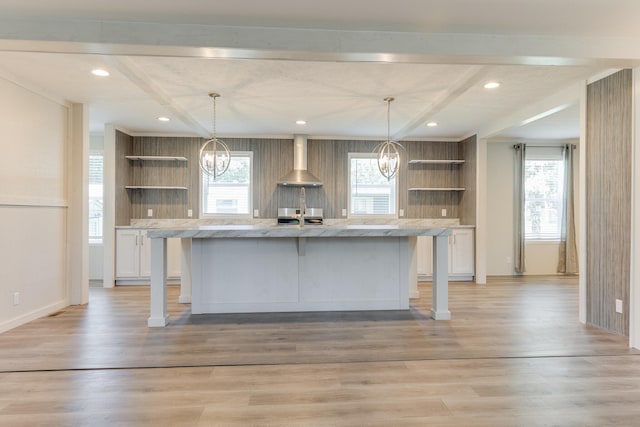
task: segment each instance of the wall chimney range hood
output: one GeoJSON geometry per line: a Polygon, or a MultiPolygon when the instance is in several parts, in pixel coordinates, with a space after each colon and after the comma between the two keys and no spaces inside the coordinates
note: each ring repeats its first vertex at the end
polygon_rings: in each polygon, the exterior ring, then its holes
{"type": "Polygon", "coordinates": [[[292,171],[288,173],[276,183],[281,186],[312,187],[322,186],[322,181],[312,174],[307,169],[307,135],[294,135],[294,167],[292,171]]]}

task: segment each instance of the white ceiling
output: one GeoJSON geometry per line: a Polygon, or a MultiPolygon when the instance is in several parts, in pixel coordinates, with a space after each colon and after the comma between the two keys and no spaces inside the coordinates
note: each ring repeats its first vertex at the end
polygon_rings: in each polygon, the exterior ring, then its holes
{"type": "MultiPolygon", "coordinates": [[[[287,135],[305,133],[314,136],[367,137],[380,138],[387,134],[385,96],[395,96],[391,109],[391,134],[401,138],[457,139],[494,127],[499,131],[492,136],[527,139],[561,139],[578,137],[579,127],[577,99],[561,99],[557,103],[574,106],[523,126],[517,126],[529,117],[517,117],[520,110],[533,117],[557,106],[544,101],[613,66],[611,61],[588,61],[572,66],[511,64],[486,59],[478,62],[457,59],[454,63],[366,62],[298,60],[205,58],[138,55],[133,56],[37,52],[48,50],[30,47],[28,52],[0,48],[0,76],[51,97],[90,105],[91,130],[99,133],[107,122],[137,133],[204,135],[211,132],[212,104],[208,92],[219,91],[217,135],[287,135]],[[99,79],[88,72],[95,67],[107,68],[112,76],[99,79]],[[482,88],[483,82],[497,79],[503,86],[491,92],[482,88]],[[158,115],[171,117],[169,124],[156,121],[158,115]],[[539,105],[540,111],[527,111],[527,105],[539,105]],[[512,115],[513,123],[495,127],[512,115]],[[294,124],[299,118],[308,121],[305,127],[294,124]],[[428,121],[439,122],[436,128],[425,127],[428,121]]],[[[640,37],[640,27],[634,22],[640,14],[640,2],[622,0],[614,2],[591,0],[538,0],[434,1],[408,0],[384,1],[251,1],[215,2],[202,0],[183,2],[157,0],[152,3],[140,0],[114,0],[100,4],[78,0],[60,0],[53,5],[35,0],[0,0],[0,14],[6,19],[27,24],[65,18],[74,25],[100,25],[86,20],[303,28],[338,30],[409,31],[446,33],[519,34],[579,37],[640,37]]],[[[56,40],[56,31],[50,30],[50,40],[56,40]]],[[[383,37],[387,33],[372,33],[372,37],[383,37]]]]}

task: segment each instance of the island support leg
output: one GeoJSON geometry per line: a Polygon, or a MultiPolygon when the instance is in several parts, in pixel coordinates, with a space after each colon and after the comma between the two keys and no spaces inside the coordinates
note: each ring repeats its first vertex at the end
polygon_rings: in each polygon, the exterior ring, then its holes
{"type": "Polygon", "coordinates": [[[432,318],[436,320],[451,320],[451,314],[448,308],[448,240],[449,236],[445,235],[438,235],[433,237],[433,274],[432,291],[433,297],[431,313],[432,318]]]}
{"type": "Polygon", "coordinates": [[[192,238],[181,238],[181,275],[179,303],[191,303],[192,297],[192,265],[191,256],[192,238]]]}
{"type": "Polygon", "coordinates": [[[169,316],[167,312],[167,242],[166,238],[151,238],[151,269],[150,304],[150,316],[148,320],[148,327],[165,327],[169,321],[169,316]]]}

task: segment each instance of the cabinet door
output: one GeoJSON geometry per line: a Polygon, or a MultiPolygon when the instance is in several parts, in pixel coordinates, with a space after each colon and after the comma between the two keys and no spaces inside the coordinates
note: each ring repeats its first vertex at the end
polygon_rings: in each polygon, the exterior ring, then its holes
{"type": "Polygon", "coordinates": [[[452,235],[452,239],[453,243],[450,246],[450,274],[463,275],[474,275],[474,235],[472,229],[455,229],[452,235]]]}
{"type": "Polygon", "coordinates": [[[139,277],[150,277],[150,242],[146,235],[146,231],[142,230],[139,233],[139,242],[140,260],[140,264],[139,277]]]}
{"type": "Polygon", "coordinates": [[[421,276],[432,276],[432,236],[417,236],[417,274],[421,276]]]}
{"type": "Polygon", "coordinates": [[[130,278],[139,276],[140,253],[139,248],[139,230],[120,229],[116,231],[116,278],[130,278]]]}
{"type": "Polygon", "coordinates": [[[167,241],[167,276],[171,278],[181,278],[181,239],[177,238],[168,238],[167,241]]]}

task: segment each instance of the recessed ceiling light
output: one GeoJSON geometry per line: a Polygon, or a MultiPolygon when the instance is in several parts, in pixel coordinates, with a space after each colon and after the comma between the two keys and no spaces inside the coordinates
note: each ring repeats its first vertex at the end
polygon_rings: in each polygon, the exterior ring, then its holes
{"type": "Polygon", "coordinates": [[[110,74],[107,70],[101,69],[93,69],[91,72],[93,75],[101,77],[105,77],[110,75],[110,74]]]}
{"type": "Polygon", "coordinates": [[[304,120],[298,120],[297,119],[296,124],[300,125],[304,125],[308,123],[304,120]]]}
{"type": "Polygon", "coordinates": [[[427,123],[427,126],[430,127],[434,127],[438,126],[438,123],[436,122],[431,122],[427,123]]]}
{"type": "Polygon", "coordinates": [[[485,89],[494,89],[499,87],[500,85],[500,83],[499,82],[491,81],[492,82],[487,82],[484,86],[485,89]]]}
{"type": "Polygon", "coordinates": [[[163,117],[158,117],[157,120],[163,122],[169,122],[170,120],[170,118],[162,116],[163,117]]]}

